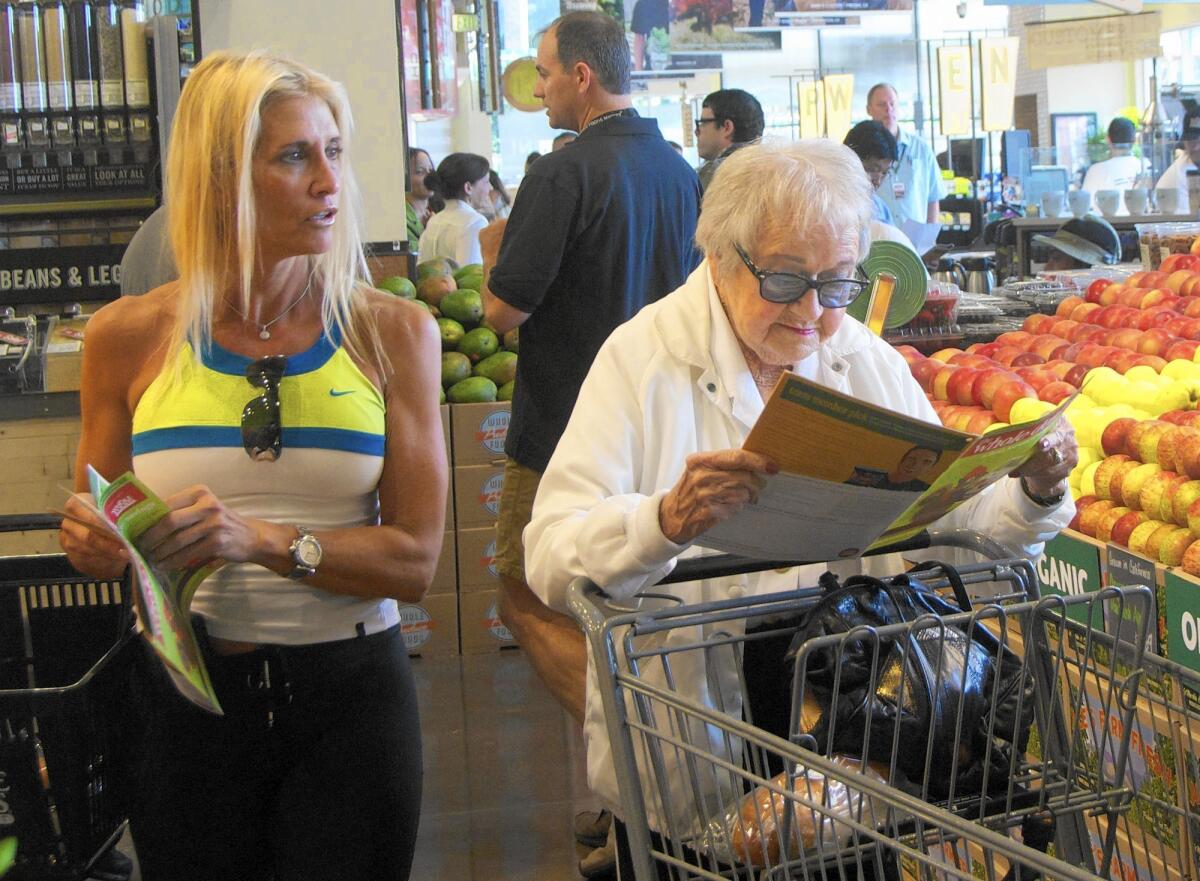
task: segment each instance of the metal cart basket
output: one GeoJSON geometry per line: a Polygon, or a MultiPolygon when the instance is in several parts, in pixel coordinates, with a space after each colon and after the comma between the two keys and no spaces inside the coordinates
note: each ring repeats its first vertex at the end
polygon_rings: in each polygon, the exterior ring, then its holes
{"type": "MultiPolygon", "coordinates": [[[[20,879],[84,879],[95,860],[117,841],[124,830],[126,797],[123,769],[126,733],[128,673],[133,659],[132,620],[127,583],[93,580],[76,572],[62,555],[0,557],[0,837],[17,836],[18,860],[9,877],[20,879]]],[[[0,517],[0,532],[57,528],[57,517],[0,517]]]]}
{"type": "MultiPolygon", "coordinates": [[[[961,547],[984,553],[992,562],[922,572],[921,579],[935,590],[971,594],[970,611],[808,639],[791,660],[791,717],[786,730],[772,733],[756,724],[753,705],[742,706],[752,671],[743,664],[754,642],[792,637],[799,614],[813,607],[824,591],[813,588],[685,606],[664,591],[646,593],[632,606],[620,607],[584,578],[571,584],[568,603],[589,637],[637,880],[650,881],[663,872],[682,879],[815,879],[846,881],[1031,881],[1037,877],[1081,881],[1098,876],[1168,878],[1145,870],[1168,853],[1155,857],[1129,829],[1171,824],[1186,837],[1186,811],[1147,791],[1146,735],[1134,738],[1146,711],[1182,718],[1184,706],[1161,695],[1155,711],[1138,697],[1164,691],[1145,668],[1167,663],[1145,653],[1154,608],[1149,588],[1109,588],[1081,596],[1039,598],[1034,567],[973,532],[949,531],[927,535],[932,546],[961,547]],[[986,707],[942,706],[918,735],[875,722],[920,697],[906,692],[903,677],[887,691],[888,657],[906,664],[918,653],[940,677],[951,677],[980,661],[979,627],[996,641],[986,707]],[[840,691],[870,670],[861,729],[838,735],[840,691]],[[1002,698],[1001,683],[1016,683],[1015,697],[1002,698]]],[[[779,566],[720,558],[680,560],[673,582],[779,566]]]]}

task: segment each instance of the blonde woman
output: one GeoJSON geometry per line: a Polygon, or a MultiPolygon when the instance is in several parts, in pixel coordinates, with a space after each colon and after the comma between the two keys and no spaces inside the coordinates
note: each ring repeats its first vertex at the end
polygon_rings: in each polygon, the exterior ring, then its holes
{"type": "MultiPolygon", "coordinates": [[[[137,671],[136,698],[144,716],[132,827],[144,878],[407,879],[420,815],[421,761],[417,705],[395,602],[418,600],[431,582],[440,547],[447,473],[438,409],[438,333],[426,312],[366,285],[355,184],[349,161],[350,113],[342,88],[314,71],[271,55],[216,53],[196,67],[183,90],[167,161],[168,227],[181,278],[140,297],[106,305],[90,322],[81,393],[83,429],[77,461],[111,477],[131,469],[167,500],[172,513],[145,534],[144,549],[165,570],[214,557],[229,564],[200,587],[192,607],[224,717],[200,711],[176,693],[149,652],[137,671]]],[[[67,521],[60,542],[77,568],[95,576],[113,576],[126,565],[118,547],[67,521]]],[[[69,513],[83,518],[87,509],[73,500],[69,513]]]]}

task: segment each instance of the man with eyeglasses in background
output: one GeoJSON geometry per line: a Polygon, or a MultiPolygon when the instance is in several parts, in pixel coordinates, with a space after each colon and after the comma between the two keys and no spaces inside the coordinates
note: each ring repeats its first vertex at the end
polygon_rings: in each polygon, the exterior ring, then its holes
{"type": "Polygon", "coordinates": [[[871,194],[874,213],[871,229],[871,240],[885,239],[899,242],[916,251],[911,239],[897,227],[890,206],[879,196],[879,191],[889,176],[895,173],[898,165],[898,145],[896,140],[882,123],[868,119],[852,127],[842,142],[855,153],[861,162],[873,189],[871,194]]]}
{"type": "Polygon", "coordinates": [[[705,161],[698,171],[702,189],[706,189],[720,163],[737,149],[760,140],[764,129],[764,117],[760,103],[754,96],[741,89],[722,89],[709,94],[702,102],[701,114],[695,125],[698,155],[705,161]]]}
{"type": "Polygon", "coordinates": [[[867,113],[871,119],[882,124],[897,142],[896,165],[878,191],[879,197],[888,205],[893,217],[892,223],[901,228],[906,221],[921,223],[937,223],[940,211],[941,189],[941,174],[931,147],[915,132],[901,129],[898,122],[898,98],[896,90],[889,83],[878,83],[869,90],[867,101],[867,113]]]}

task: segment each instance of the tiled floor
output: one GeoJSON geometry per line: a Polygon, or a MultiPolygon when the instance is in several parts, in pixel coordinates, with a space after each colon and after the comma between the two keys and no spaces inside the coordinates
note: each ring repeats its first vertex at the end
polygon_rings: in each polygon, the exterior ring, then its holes
{"type": "MultiPolygon", "coordinates": [[[[573,842],[571,828],[575,812],[596,807],[587,790],[583,744],[577,728],[543,688],[520,651],[507,651],[496,654],[413,660],[421,708],[425,779],[420,838],[411,878],[415,881],[573,881],[580,878],[576,866],[582,853],[573,842]]],[[[121,849],[133,853],[127,837],[121,849]]]]}

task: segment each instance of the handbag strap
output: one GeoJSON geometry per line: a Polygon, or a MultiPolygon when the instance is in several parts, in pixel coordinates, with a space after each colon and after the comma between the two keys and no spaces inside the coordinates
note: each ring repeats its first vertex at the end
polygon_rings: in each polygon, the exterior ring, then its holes
{"type": "Polygon", "coordinates": [[[909,570],[909,574],[920,572],[926,572],[939,569],[943,572],[949,582],[956,601],[962,611],[967,612],[972,611],[972,604],[962,579],[956,568],[947,564],[936,561],[925,561],[918,564],[909,570]]]}

